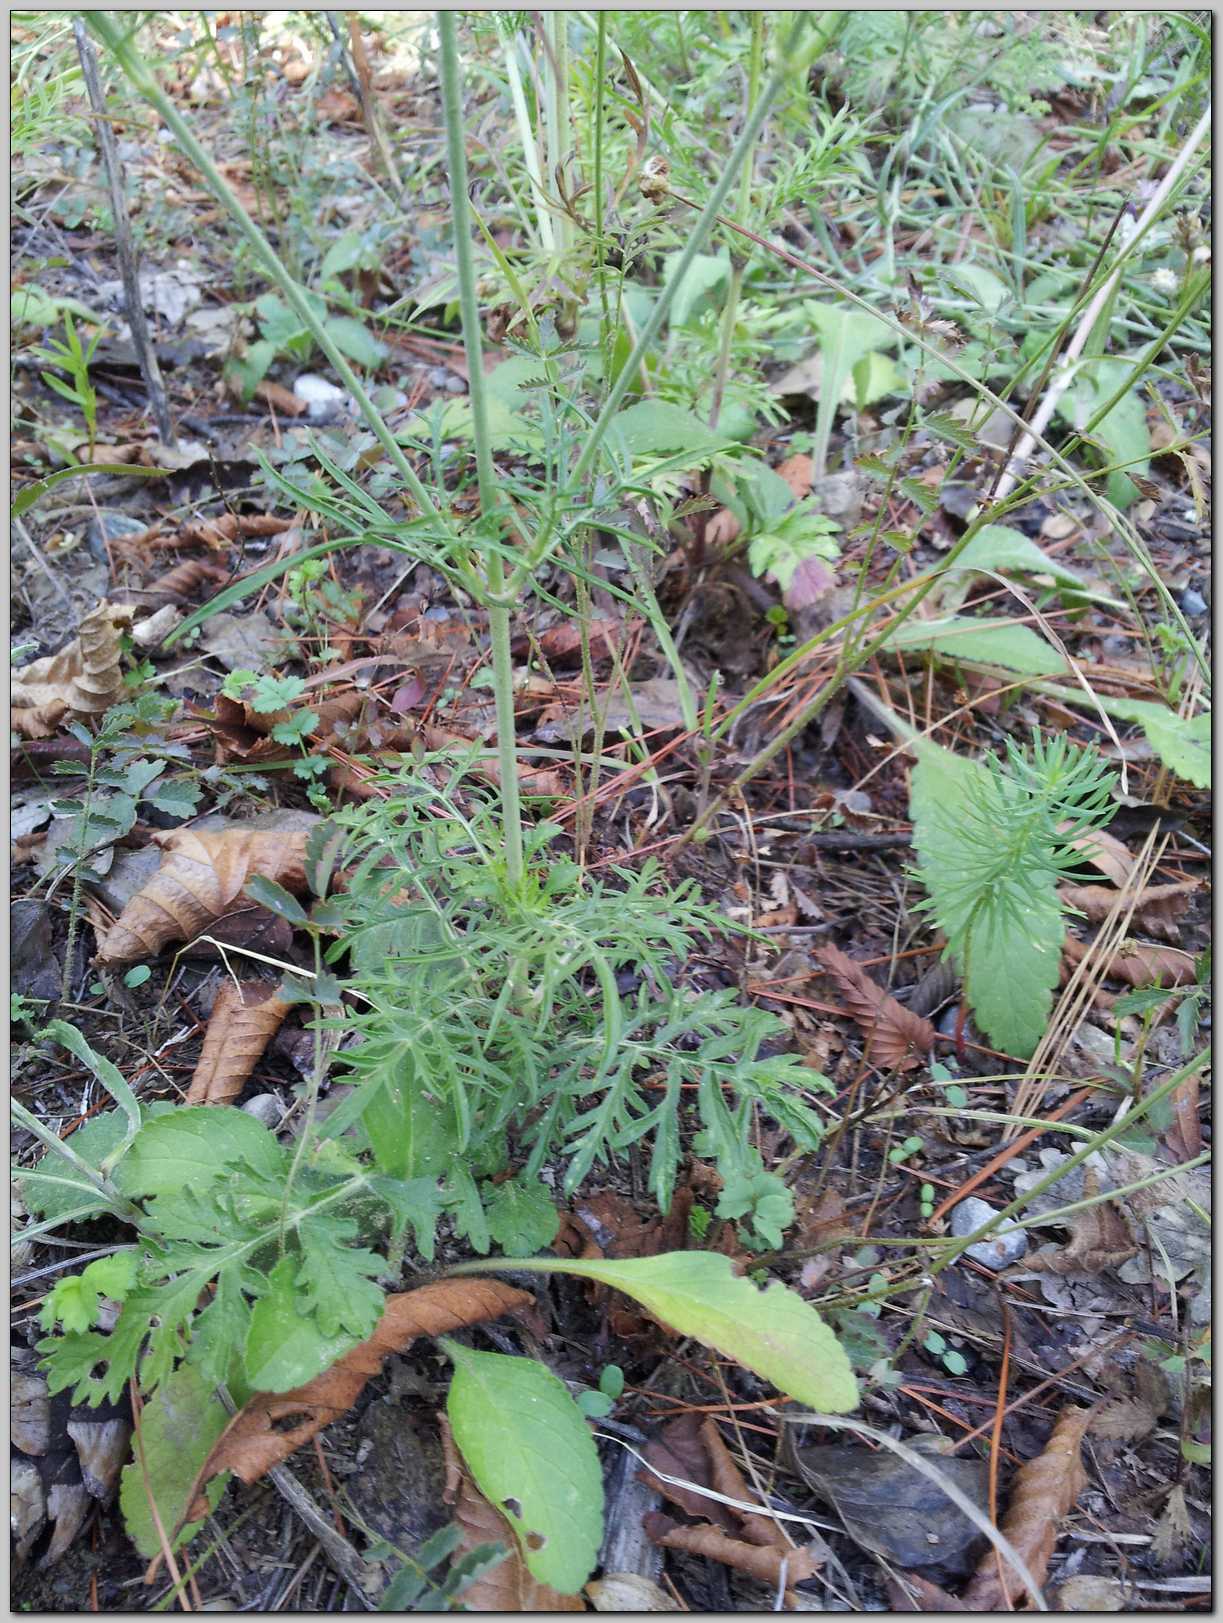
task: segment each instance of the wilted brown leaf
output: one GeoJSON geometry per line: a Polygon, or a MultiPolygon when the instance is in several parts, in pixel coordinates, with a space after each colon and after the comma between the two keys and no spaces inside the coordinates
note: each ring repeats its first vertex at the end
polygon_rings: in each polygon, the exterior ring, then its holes
{"type": "Polygon", "coordinates": [[[295,417],[302,415],[309,409],[308,403],[289,389],[269,379],[265,379],[255,386],[254,396],[284,415],[295,417]]]}
{"type": "MultiPolygon", "coordinates": [[[[1133,987],[1174,986],[1190,983],[1195,979],[1195,965],[1192,956],[1176,948],[1154,946],[1127,940],[1111,955],[1101,973],[1105,977],[1122,981],[1133,987]]],[[[1069,933],[1063,947],[1063,955],[1072,965],[1082,962],[1090,948],[1069,933]]]]}
{"type": "Polygon", "coordinates": [[[82,619],[78,637],[54,655],[39,659],[15,671],[10,685],[11,723],[16,731],[29,738],[46,738],[64,720],[96,718],[104,713],[122,695],[120,632],[131,625],[134,613],[131,605],[103,602],[82,619]]]}
{"type": "MultiPolygon", "coordinates": [[[[1102,1201],[1071,1214],[1067,1222],[1072,1238],[1065,1247],[1044,1248],[1027,1259],[1029,1268],[1063,1274],[1087,1272],[1094,1273],[1118,1266],[1136,1253],[1137,1249],[1120,1208],[1112,1201],[1102,1201]]],[[[1090,1199],[1099,1193],[1098,1176],[1089,1166],[1084,1172],[1083,1199],[1090,1199]]]]}
{"type": "Polygon", "coordinates": [[[306,833],[249,831],[239,828],[217,833],[197,833],[182,829],[154,835],[154,842],[166,852],[161,866],[152,879],[133,896],[99,946],[96,962],[108,965],[127,963],[155,955],[172,941],[190,941],[233,905],[251,876],[261,875],[294,892],[304,891],[306,833]]]}
{"type": "Polygon", "coordinates": [[[219,517],[194,522],[184,525],[179,533],[182,543],[190,545],[203,545],[215,548],[226,546],[240,537],[269,537],[278,535],[292,528],[292,521],[269,514],[238,515],[227,513],[219,517]]]}
{"type": "MultiPolygon", "coordinates": [[[[564,780],[560,773],[552,769],[531,767],[519,762],[517,772],[520,787],[524,793],[558,799],[564,798],[567,792],[564,780]]],[[[420,734],[427,748],[431,750],[457,749],[463,751],[471,750],[475,740],[436,726],[426,725],[421,728],[420,734]]],[[[474,770],[494,785],[500,782],[500,773],[497,760],[490,756],[479,761],[474,770]]]]}
{"type": "MultiPolygon", "coordinates": [[[[1072,847],[1082,853],[1084,860],[1104,873],[1118,885],[1124,885],[1134,866],[1134,859],[1128,849],[1118,838],[1104,830],[1095,829],[1076,837],[1070,843],[1072,847]]],[[[1066,823],[1059,825],[1059,833],[1072,825],[1066,823]]]]}
{"type": "Polygon", "coordinates": [[[644,1457],[655,1470],[667,1477],[682,1479],[678,1482],[668,1482],[646,1470],[637,1472],[638,1480],[650,1486],[690,1515],[713,1522],[730,1534],[736,1530],[737,1522],[731,1509],[684,1486],[681,1482],[689,1482],[698,1488],[711,1488],[713,1484],[710,1458],[703,1435],[703,1421],[699,1413],[686,1413],[670,1421],[643,1448],[644,1457]]]}
{"type": "Polygon", "coordinates": [[[751,1543],[731,1537],[721,1529],[708,1522],[689,1527],[679,1525],[662,1512],[652,1512],[645,1517],[643,1524],[651,1541],[661,1546],[718,1561],[774,1589],[784,1580],[787,1587],[815,1575],[820,1563],[810,1547],[784,1550],[751,1543]]]}
{"type": "Polygon", "coordinates": [[[189,559],[181,562],[153,580],[137,594],[142,604],[151,598],[184,599],[206,584],[214,585],[228,579],[229,571],[222,563],[205,559],[189,559]]]}
{"type": "MultiPolygon", "coordinates": [[[[1089,1411],[1069,1407],[1061,1412],[1043,1452],[1018,1470],[1012,1489],[1010,1505],[1000,1528],[1028,1566],[1037,1582],[1042,1584],[1057,1540],[1057,1520],[1071,1511],[1087,1482],[1080,1458],[1081,1442],[1092,1417],[1089,1411]]],[[[1004,1561],[1000,1562],[993,1548],[981,1560],[961,1600],[966,1609],[977,1611],[1009,1610],[1026,1592],[1019,1575],[1004,1561]]]]}
{"type": "Polygon", "coordinates": [[[188,1105],[199,1104],[227,1105],[238,1096],[271,1039],[287,1015],[291,1004],[277,996],[275,984],[266,981],[239,983],[226,979],[216,996],[200,1055],[185,1101],[188,1105]]]}
{"type": "Polygon", "coordinates": [[[478,1278],[445,1280],[387,1297],[385,1310],[373,1334],[313,1381],[288,1393],[259,1392],[233,1417],[211,1451],[196,1480],[190,1508],[184,1520],[195,1520],[208,1512],[202,1490],[206,1483],[225,1470],[234,1472],[244,1483],[252,1484],[347,1411],[389,1354],[403,1352],[420,1336],[433,1337],[504,1314],[533,1301],[529,1294],[499,1281],[478,1278]]]}
{"type": "Polygon", "coordinates": [[[1192,1531],[1183,1485],[1177,1484],[1172,1487],[1157,1525],[1151,1548],[1152,1554],[1161,1567],[1169,1562],[1177,1547],[1189,1537],[1192,1531]]]}
{"type": "MultiPolygon", "coordinates": [[[[757,1494],[747,1483],[724,1441],[716,1423],[707,1416],[701,1426],[700,1436],[709,1460],[712,1485],[716,1492],[752,1505],[761,1503],[757,1494]]],[[[791,1552],[793,1548],[777,1521],[765,1515],[732,1509],[744,1536],[753,1543],[765,1547],[773,1547],[785,1552],[791,1552]]]]}
{"type": "Polygon", "coordinates": [[[850,1013],[867,1035],[867,1056],[880,1068],[906,1070],[916,1067],[934,1046],[935,1030],[931,1023],[908,1010],[873,981],[863,968],[830,943],[813,955],[837,983],[850,1013]]]}
{"type": "MultiPolygon", "coordinates": [[[[1133,917],[1142,929],[1167,941],[1179,939],[1177,921],[1187,907],[1190,898],[1200,886],[1200,880],[1191,880],[1182,883],[1148,886],[1138,896],[1133,917]]],[[[1059,886],[1059,896],[1065,905],[1080,910],[1091,923],[1102,923],[1118,903],[1118,892],[1106,886],[1059,886]]]]}
{"type": "Polygon", "coordinates": [[[464,1553],[486,1543],[501,1543],[509,1552],[504,1560],[469,1584],[461,1594],[464,1610],[478,1612],[562,1612],[585,1611],[581,1597],[565,1595],[537,1582],[526,1567],[517,1539],[508,1522],[475,1487],[460,1458],[444,1416],[439,1416],[447,1471],[444,1499],[453,1507],[453,1521],[463,1534],[460,1550],[464,1553]]]}

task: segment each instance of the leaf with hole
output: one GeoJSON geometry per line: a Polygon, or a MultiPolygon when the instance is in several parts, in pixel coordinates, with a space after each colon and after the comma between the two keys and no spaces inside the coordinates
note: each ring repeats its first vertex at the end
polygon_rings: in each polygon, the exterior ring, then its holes
{"type": "Polygon", "coordinates": [[[563,1383],[537,1360],[473,1351],[445,1337],[440,1343],[456,1367],[446,1407],[454,1439],[480,1491],[505,1516],[520,1543],[523,1560],[534,1579],[562,1593],[575,1594],[594,1569],[603,1532],[603,1481],[598,1453],[584,1417],[563,1383]]]}

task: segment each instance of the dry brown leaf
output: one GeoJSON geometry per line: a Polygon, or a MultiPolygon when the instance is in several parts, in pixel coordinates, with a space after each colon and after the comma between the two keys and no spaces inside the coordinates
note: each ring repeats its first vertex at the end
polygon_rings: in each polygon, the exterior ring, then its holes
{"type": "MultiPolygon", "coordinates": [[[[1137,1249],[1124,1216],[1115,1202],[1102,1201],[1069,1215],[1068,1223],[1072,1238],[1066,1246],[1045,1248],[1027,1259],[1027,1265],[1033,1269],[1061,1274],[1078,1273],[1094,1273],[1118,1266],[1136,1253],[1137,1249]]],[[[1083,1199],[1091,1199],[1099,1193],[1098,1176],[1089,1166],[1084,1172],[1083,1199]]]]}
{"type": "Polygon", "coordinates": [[[288,1393],[259,1392],[233,1417],[217,1441],[197,1477],[186,1521],[208,1514],[203,1486],[222,1471],[231,1471],[248,1485],[258,1480],[349,1409],[389,1354],[404,1352],[420,1336],[434,1337],[504,1314],[533,1301],[529,1294],[499,1281],[477,1278],[445,1280],[387,1297],[384,1312],[372,1335],[313,1381],[288,1393]]]}
{"type": "MultiPolygon", "coordinates": [[[[1078,836],[1070,841],[1071,847],[1082,852],[1084,859],[1104,873],[1118,885],[1124,885],[1134,866],[1135,860],[1125,845],[1117,838],[1105,830],[1096,829],[1078,836]]],[[[1070,827],[1070,823],[1064,823],[1059,826],[1059,833],[1070,827]]]]}
{"type": "Polygon", "coordinates": [[[718,1561],[753,1578],[775,1590],[783,1578],[787,1586],[814,1576],[818,1569],[818,1561],[809,1548],[781,1550],[775,1547],[766,1547],[731,1537],[720,1528],[707,1522],[692,1526],[680,1526],[662,1512],[651,1512],[644,1518],[643,1525],[652,1542],[661,1546],[718,1561]]]}
{"type": "MultiPolygon", "coordinates": [[[[1071,1511],[1087,1482],[1080,1458],[1082,1439],[1092,1418],[1091,1410],[1068,1408],[1061,1412],[1043,1452],[1020,1468],[1013,1484],[1010,1505],[1000,1529],[1024,1560],[1038,1584],[1042,1584],[1057,1540],[1057,1520],[1071,1511]]],[[[1006,1611],[1027,1592],[1017,1573],[991,1547],[978,1566],[963,1595],[962,1604],[971,1611],[1006,1611]]]]}
{"type": "Polygon", "coordinates": [[[446,1467],[446,1486],[443,1497],[453,1509],[453,1521],[463,1535],[460,1551],[464,1553],[484,1544],[501,1543],[509,1552],[506,1559],[468,1585],[461,1594],[464,1610],[478,1612],[563,1612],[586,1611],[580,1596],[567,1596],[537,1582],[526,1567],[517,1539],[508,1522],[475,1487],[460,1458],[444,1416],[439,1416],[446,1467]]]}
{"type": "Polygon", "coordinates": [[[1171,1489],[1163,1511],[1157,1524],[1151,1547],[1152,1554],[1161,1567],[1170,1561],[1178,1546],[1191,1536],[1192,1527],[1186,1503],[1184,1487],[1178,1483],[1171,1489]]]}
{"type": "Polygon", "coordinates": [[[156,955],[166,944],[191,940],[223,914],[231,910],[248,880],[258,874],[298,894],[306,887],[304,864],[307,835],[303,832],[263,832],[238,828],[212,834],[177,830],[152,836],[165,853],[160,869],[126,904],[118,920],[100,943],[96,962],[108,965],[128,963],[156,955]]]}
{"type": "MultiPolygon", "coordinates": [[[[682,1479],[702,1488],[712,1488],[709,1452],[704,1442],[702,1417],[696,1413],[686,1413],[664,1425],[659,1434],[645,1445],[643,1452],[648,1463],[666,1476],[682,1479]]],[[[664,1481],[649,1471],[641,1470],[638,1474],[638,1480],[652,1487],[691,1516],[716,1522],[722,1530],[733,1534],[738,1522],[730,1508],[677,1483],[664,1481]]]]}
{"type": "MultiPolygon", "coordinates": [[[[1190,880],[1182,883],[1146,887],[1138,896],[1133,917],[1141,928],[1168,941],[1175,941],[1179,936],[1177,921],[1187,908],[1190,897],[1200,888],[1200,880],[1190,880]]],[[[1106,886],[1059,886],[1059,896],[1066,906],[1080,910],[1091,923],[1102,923],[1118,903],[1119,893],[1106,886]]]]}
{"type": "Polygon", "coordinates": [[[216,996],[200,1055],[185,1101],[189,1105],[198,1104],[227,1105],[239,1095],[271,1039],[287,1015],[292,1004],[277,996],[275,984],[265,981],[237,983],[226,978],[216,996]]]}
{"type": "Polygon", "coordinates": [[[183,544],[217,547],[225,546],[239,538],[269,537],[281,534],[292,527],[292,521],[269,514],[239,515],[228,513],[219,517],[185,524],[179,533],[183,544]]]}
{"type": "MultiPolygon", "coordinates": [[[[759,1496],[747,1483],[724,1441],[716,1423],[707,1416],[701,1427],[700,1435],[709,1460],[712,1487],[724,1496],[753,1504],[760,1503],[759,1496]]],[[[777,1521],[763,1514],[759,1515],[734,1509],[732,1513],[736,1518],[745,1537],[752,1542],[763,1547],[773,1547],[788,1552],[793,1548],[777,1521]]]]}
{"type": "Polygon", "coordinates": [[[102,715],[122,695],[120,632],[131,625],[135,613],[131,605],[103,602],[82,619],[78,637],[54,655],[39,659],[15,671],[10,686],[13,728],[27,738],[48,737],[61,720],[90,719],[102,715]]]}
{"type": "Polygon", "coordinates": [[[187,598],[204,585],[215,585],[228,579],[230,571],[221,563],[205,559],[189,559],[181,562],[153,580],[137,594],[143,603],[151,597],[187,598]]]}
{"type": "Polygon", "coordinates": [[[254,395],[283,415],[298,417],[309,409],[309,404],[289,389],[271,380],[263,379],[254,389],[254,395]]]}
{"type": "Polygon", "coordinates": [[[778,465],[776,471],[789,487],[796,501],[801,501],[810,493],[813,481],[814,465],[813,458],[809,455],[799,453],[788,458],[778,465]]]}
{"type": "Polygon", "coordinates": [[[934,1046],[935,1030],[929,1021],[912,1013],[875,983],[864,969],[839,949],[829,943],[813,955],[837,983],[850,1013],[863,1029],[867,1038],[867,1056],[882,1069],[908,1070],[916,1067],[934,1046]]]}
{"type": "MultiPolygon", "coordinates": [[[[1151,945],[1126,940],[1114,952],[1100,972],[1103,977],[1120,980],[1133,987],[1164,986],[1168,987],[1191,983],[1195,977],[1195,965],[1192,956],[1178,949],[1151,945]]],[[[1063,955],[1072,965],[1080,963],[1091,949],[1069,933],[1063,947],[1063,955]]]]}
{"type": "MultiPolygon", "coordinates": [[[[562,774],[552,769],[531,767],[518,763],[518,783],[524,793],[558,799],[565,798],[567,791],[562,774]]],[[[436,726],[426,725],[420,729],[420,735],[428,750],[458,749],[466,752],[473,747],[475,740],[436,726]]],[[[500,780],[499,764],[495,758],[487,757],[477,762],[474,771],[496,786],[500,780]]]]}
{"type": "Polygon", "coordinates": [[[1149,1435],[1158,1423],[1158,1415],[1141,1399],[1117,1399],[1095,1411],[1090,1428],[1093,1435],[1109,1440],[1130,1442],[1139,1440],[1149,1435]]]}

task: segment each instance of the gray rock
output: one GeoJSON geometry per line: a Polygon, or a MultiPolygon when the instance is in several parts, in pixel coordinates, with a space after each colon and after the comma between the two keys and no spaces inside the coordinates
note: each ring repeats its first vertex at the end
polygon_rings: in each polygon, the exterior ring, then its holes
{"type": "Polygon", "coordinates": [[[1208,605],[1204,597],[1194,588],[1188,587],[1181,593],[1180,604],[1182,610],[1187,616],[1196,617],[1207,613],[1208,605]]]}
{"type": "Polygon", "coordinates": [[[307,402],[309,419],[313,422],[328,422],[341,415],[355,413],[355,404],[344,390],[321,377],[311,374],[303,374],[294,381],[293,392],[301,399],[307,402]]]}
{"type": "MultiPolygon", "coordinates": [[[[993,1270],[998,1270],[1022,1258],[1028,1250],[1028,1238],[1025,1230],[1007,1222],[993,1231],[988,1237],[966,1248],[965,1255],[993,1270]]],[[[996,1215],[995,1209],[986,1202],[976,1197],[968,1197],[954,1208],[951,1219],[951,1233],[960,1239],[974,1232],[996,1215]]]]}
{"type": "Polygon", "coordinates": [[[242,1104],[241,1109],[254,1117],[267,1127],[273,1130],[278,1126],[284,1114],[284,1106],[277,1095],[269,1093],[254,1096],[242,1104]]]}

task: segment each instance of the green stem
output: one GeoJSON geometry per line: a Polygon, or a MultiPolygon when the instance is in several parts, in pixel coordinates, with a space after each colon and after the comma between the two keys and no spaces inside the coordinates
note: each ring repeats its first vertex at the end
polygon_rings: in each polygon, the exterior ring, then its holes
{"type": "MultiPolygon", "coordinates": [[[[715,430],[720,416],[729,370],[737,312],[746,266],[746,255],[734,253],[730,283],[723,315],[721,339],[710,412],[709,427],[715,430]]],[[[751,14],[751,48],[748,79],[747,107],[749,118],[758,96],[763,54],[764,13],[757,11],[751,14]]],[[[755,151],[754,140],[742,167],[737,215],[741,218],[747,217],[750,207],[755,151]]]]}
{"type": "Polygon", "coordinates": [[[132,30],[122,32],[112,17],[103,12],[84,12],[84,20],[144,98],[152,104],[220,202],[227,209],[255,255],[325,355],[393,465],[423,517],[438,523],[449,533],[450,529],[349,363],[329,335],[294,278],[238,200],[131,43],[132,30]]]}
{"type": "Polygon", "coordinates": [[[572,471],[571,484],[579,487],[593,464],[611,422],[667,316],[676,293],[698,253],[702,250],[736,179],[752,149],[772,103],[790,70],[789,63],[809,16],[799,12],[780,52],[780,63],[767,82],[733,150],[718,183],[699,216],[668,286],[662,291],[647,322],[642,327],[633,350],[610,387],[609,394],[572,471]]]}
{"type": "MultiPolygon", "coordinates": [[[[481,522],[494,522],[501,506],[492,457],[470,229],[467,171],[455,13],[438,11],[440,62],[454,221],[456,263],[464,341],[467,360],[481,522]]],[[[507,598],[504,567],[500,551],[494,546],[488,549],[485,571],[497,725],[498,761],[507,879],[516,891],[524,873],[524,854],[518,778],[509,602],[516,593],[507,598]]]]}

